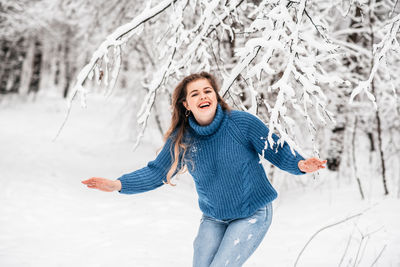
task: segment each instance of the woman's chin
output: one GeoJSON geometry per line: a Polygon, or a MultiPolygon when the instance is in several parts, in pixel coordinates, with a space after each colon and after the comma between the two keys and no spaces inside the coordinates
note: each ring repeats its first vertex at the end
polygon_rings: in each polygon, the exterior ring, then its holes
{"type": "Polygon", "coordinates": [[[210,124],[213,120],[215,115],[215,110],[210,109],[208,110],[203,110],[198,112],[198,114],[195,114],[196,122],[197,120],[198,124],[202,125],[202,126],[210,124]]]}

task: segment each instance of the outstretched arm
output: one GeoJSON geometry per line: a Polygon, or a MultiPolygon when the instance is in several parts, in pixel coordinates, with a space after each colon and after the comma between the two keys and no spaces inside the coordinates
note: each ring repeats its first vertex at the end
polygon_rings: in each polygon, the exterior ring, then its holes
{"type": "Polygon", "coordinates": [[[172,164],[173,156],[170,149],[172,142],[170,138],[169,138],[155,160],[149,162],[146,167],[137,170],[123,175],[115,181],[103,178],[94,177],[81,182],[91,188],[98,189],[107,192],[118,191],[125,194],[134,194],[149,191],[157,188],[163,185],[166,180],[167,173],[172,164]]]}

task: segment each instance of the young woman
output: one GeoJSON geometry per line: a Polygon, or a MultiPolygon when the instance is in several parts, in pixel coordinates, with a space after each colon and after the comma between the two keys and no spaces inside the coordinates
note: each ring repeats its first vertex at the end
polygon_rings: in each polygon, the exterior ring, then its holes
{"type": "MultiPolygon", "coordinates": [[[[218,94],[219,89],[214,77],[210,73],[202,72],[185,77],[174,90],[172,103],[173,111],[171,124],[165,136],[165,144],[155,160],[148,163],[146,167],[124,175],[115,181],[102,178],[91,178],[81,182],[89,187],[109,192],[117,190],[121,193],[132,194],[148,191],[165,184],[173,185],[170,180],[175,174],[187,168],[195,182],[198,198],[199,206],[203,214],[197,236],[194,241],[193,267],[202,267],[241,266],[257,248],[263,239],[271,223],[272,217],[272,201],[277,197],[277,193],[271,185],[259,160],[260,153],[274,165],[290,173],[298,175],[324,168],[326,162],[315,158],[305,159],[296,152],[294,156],[286,142],[282,146],[275,143],[272,148],[265,143],[269,130],[261,120],[247,112],[232,110],[218,94]]],[[[276,142],[279,138],[273,134],[273,138],[276,142]]]]}

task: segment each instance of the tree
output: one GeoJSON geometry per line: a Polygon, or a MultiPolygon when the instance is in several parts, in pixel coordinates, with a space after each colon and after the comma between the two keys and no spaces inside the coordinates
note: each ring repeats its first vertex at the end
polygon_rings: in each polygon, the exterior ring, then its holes
{"type": "MultiPolygon", "coordinates": [[[[141,1],[98,1],[94,3],[86,0],[41,0],[32,2],[19,0],[10,2],[1,1],[0,25],[7,30],[1,33],[1,60],[14,63],[0,65],[0,78],[3,92],[38,92],[44,95],[53,93],[73,100],[79,95],[83,106],[88,92],[102,91],[105,95],[121,94],[141,105],[140,109],[131,112],[137,113],[137,122],[140,126],[135,145],[139,144],[152,114],[161,133],[165,130],[169,114],[160,111],[169,105],[170,95],[175,84],[186,74],[203,70],[214,72],[223,79],[221,94],[235,107],[259,115],[281,139],[300,151],[304,150],[317,156],[328,157],[330,170],[339,172],[351,151],[352,144],[356,144],[358,136],[352,134],[359,129],[370,139],[370,156],[378,150],[383,184],[394,171],[385,161],[400,159],[396,142],[399,138],[399,106],[397,97],[399,56],[399,6],[395,0],[318,1],[258,0],[166,0],[155,3],[141,1]],[[15,46],[19,39],[13,39],[20,34],[23,44],[15,46]],[[8,47],[17,47],[13,57],[8,47]],[[16,58],[22,58],[22,64],[17,62],[16,58]]],[[[383,191],[389,192],[386,184],[383,191]]]]}

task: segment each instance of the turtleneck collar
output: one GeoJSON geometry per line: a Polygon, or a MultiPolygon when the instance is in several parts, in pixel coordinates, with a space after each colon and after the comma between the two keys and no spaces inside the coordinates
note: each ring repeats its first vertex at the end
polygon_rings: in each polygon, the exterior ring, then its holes
{"type": "Polygon", "coordinates": [[[218,129],[219,128],[224,117],[224,113],[220,105],[221,104],[218,104],[215,116],[213,120],[209,125],[203,126],[199,125],[195,119],[192,115],[189,118],[189,124],[190,126],[194,131],[196,133],[199,135],[205,136],[214,134],[218,129]]]}

